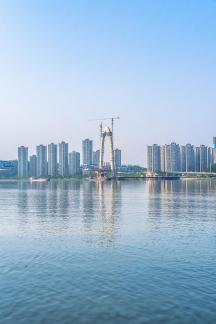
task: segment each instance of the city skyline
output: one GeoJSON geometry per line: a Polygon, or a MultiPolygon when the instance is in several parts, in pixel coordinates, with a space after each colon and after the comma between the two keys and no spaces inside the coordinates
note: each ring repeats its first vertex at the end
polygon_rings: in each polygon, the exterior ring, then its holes
{"type": "MultiPolygon", "coordinates": [[[[62,141],[57,144],[53,143],[36,145],[36,149],[33,154],[29,154],[29,148],[26,146],[19,146],[17,150],[18,154],[17,159],[9,162],[13,162],[13,172],[14,170],[14,162],[18,161],[18,177],[24,178],[29,176],[32,177],[59,177],[77,176],[81,175],[81,166],[83,170],[96,170],[100,168],[99,162],[100,158],[100,150],[93,151],[93,141],[87,137],[85,140],[82,140],[82,153],[69,149],[69,143],[62,141]],[[82,158],[82,164],[81,161],[81,156],[82,158]]],[[[122,155],[120,148],[114,148],[114,163],[116,170],[120,170],[122,163],[121,157],[122,155]]],[[[102,166],[109,169],[109,163],[105,161],[102,166]]]]}
{"type": "Polygon", "coordinates": [[[155,144],[147,146],[147,171],[155,173],[184,172],[211,172],[213,167],[216,163],[216,148],[215,144],[216,138],[213,138],[213,145],[210,147],[203,145],[196,146],[189,143],[185,145],[180,145],[174,142],[169,144],[161,145],[155,144]]]}
{"type": "MultiPolygon", "coordinates": [[[[99,149],[98,139],[95,147],[94,140],[87,138],[84,140],[80,140],[80,148],[76,150],[73,145],[69,142],[67,143],[68,145],[68,155],[74,151],[75,152],[79,152],[82,159],[82,165],[86,165],[85,164],[83,160],[84,156],[83,149],[83,142],[87,140],[88,141],[92,142],[91,152],[92,158],[91,156],[92,164],[96,164],[94,162],[95,157],[93,156],[101,151],[99,149]]],[[[126,161],[125,158],[125,148],[123,149],[124,153],[124,164],[127,165],[137,165],[135,164],[142,166],[147,167],[148,162],[147,159],[148,154],[146,150],[147,146],[159,145],[157,146],[169,145],[169,143],[176,143],[176,141],[169,141],[171,142],[163,143],[155,143],[151,144],[147,143],[147,144],[143,146],[143,149],[140,154],[142,156],[142,160],[141,163],[134,163],[131,161],[126,161]]],[[[38,146],[46,146],[47,152],[47,160],[49,156],[49,146],[53,144],[54,145],[58,145],[52,142],[51,143],[41,144],[40,144],[30,147],[24,144],[23,144],[16,146],[16,150],[17,152],[17,147],[24,147],[28,148],[28,152],[29,158],[35,155],[35,148],[36,146],[36,151],[38,146]]],[[[188,140],[184,143],[178,143],[178,145],[183,146],[188,144],[194,146],[194,147],[205,146],[211,148],[216,148],[216,137],[213,136],[209,142],[208,144],[202,143],[204,142],[193,144],[195,143],[191,144],[188,140]]],[[[17,160],[17,154],[13,154],[14,158],[8,159],[4,157],[0,159],[0,160],[5,161],[12,161],[17,160]]],[[[120,148],[115,146],[114,145],[114,150],[118,150],[120,148]]],[[[58,144],[65,143],[66,142],[61,140],[58,144]]],[[[107,161],[108,160],[108,156],[106,156],[107,161]]],[[[120,151],[122,152],[122,147],[120,151]]],[[[98,158],[99,160],[99,155],[98,158]]]]}
{"type": "Polygon", "coordinates": [[[59,1],[54,2],[40,0],[35,3],[24,0],[17,2],[13,0],[0,3],[0,27],[3,32],[1,36],[0,85],[1,90],[0,105],[2,124],[0,134],[0,159],[15,159],[16,147],[25,144],[32,153],[36,143],[58,143],[63,139],[73,145],[74,150],[81,151],[80,138],[90,137],[96,143],[98,139],[97,123],[88,121],[94,118],[106,118],[112,116],[120,116],[121,120],[116,122],[115,137],[116,146],[124,149],[124,163],[144,164],[144,156],[138,152],[145,150],[147,143],[169,143],[173,141],[180,143],[190,143],[210,145],[209,139],[215,134],[214,123],[216,116],[216,101],[214,88],[216,71],[215,61],[216,49],[214,40],[216,29],[215,15],[216,1],[161,1],[112,1],[102,2],[97,0],[91,3],[87,1],[66,1],[64,5],[59,1]]]}
{"type": "MultiPolygon", "coordinates": [[[[74,170],[77,169],[77,160],[80,168],[80,166],[87,169],[92,167],[96,168],[100,168],[99,164],[100,156],[100,150],[95,149],[93,141],[87,137],[85,140],[82,140],[82,153],[69,150],[69,143],[62,142],[58,144],[52,143],[46,145],[42,144],[36,146],[36,154],[29,154],[28,147],[24,146],[18,147],[18,160],[24,160],[24,165],[20,170],[20,165],[18,168],[18,174],[27,174],[27,169],[37,170],[30,172],[32,176],[55,176],[65,176],[74,175],[74,170]],[[28,161],[29,166],[25,165],[28,161]]],[[[213,137],[212,146],[207,146],[202,144],[196,145],[189,143],[184,144],[184,145],[173,142],[169,144],[157,144],[147,145],[146,150],[144,154],[146,158],[146,165],[139,165],[151,172],[167,172],[184,171],[188,172],[192,171],[201,172],[211,168],[212,165],[216,164],[216,137],[213,137]]],[[[114,160],[117,171],[121,166],[126,164],[122,162],[122,151],[118,148],[114,148],[114,160]]],[[[104,166],[109,164],[108,160],[104,161],[104,166]]]]}

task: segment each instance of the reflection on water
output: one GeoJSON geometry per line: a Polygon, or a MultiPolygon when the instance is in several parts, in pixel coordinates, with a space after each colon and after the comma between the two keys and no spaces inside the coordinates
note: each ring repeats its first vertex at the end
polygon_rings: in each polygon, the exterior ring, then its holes
{"type": "Polygon", "coordinates": [[[96,195],[95,188],[95,183],[94,183],[91,181],[85,181],[83,185],[82,196],[82,205],[83,223],[86,230],[92,229],[91,228],[91,224],[95,223],[94,222],[94,219],[96,215],[95,212],[95,193],[96,195]]]}
{"type": "Polygon", "coordinates": [[[202,219],[205,215],[209,216],[209,211],[211,212],[215,205],[215,198],[214,193],[216,193],[216,181],[211,179],[194,180],[192,179],[184,179],[186,180],[166,181],[150,181],[146,182],[148,190],[151,195],[149,196],[148,200],[149,216],[153,215],[152,220],[154,220],[156,215],[159,216],[166,216],[171,217],[172,220],[176,222],[177,221],[184,217],[188,222],[191,222],[191,218],[195,216],[197,220],[200,216],[202,219]]]}
{"type": "Polygon", "coordinates": [[[47,183],[30,183],[20,182],[6,183],[0,182],[0,258],[1,288],[0,323],[77,323],[97,324],[128,323],[216,323],[215,305],[216,287],[216,235],[216,180],[211,179],[201,180],[147,181],[140,180],[116,182],[72,181],[58,180],[47,183]]]}
{"type": "MultiPolygon", "coordinates": [[[[71,226],[70,222],[74,220],[70,217],[73,217],[75,221],[81,217],[84,231],[90,232],[95,230],[95,223],[98,223],[98,233],[102,234],[105,240],[106,236],[111,242],[114,238],[114,233],[116,232],[118,225],[118,218],[120,213],[121,203],[121,183],[113,182],[106,183],[102,182],[84,181],[83,183],[79,181],[64,181],[66,180],[56,181],[54,180],[48,183],[32,183],[20,182],[17,184],[18,192],[17,207],[19,212],[22,216],[34,213],[37,217],[42,219],[39,222],[43,223],[45,218],[48,217],[52,218],[52,222],[59,221],[59,230],[64,230],[68,220],[68,226],[71,226]]],[[[21,217],[21,221],[27,221],[25,218],[21,217]]]]}
{"type": "Polygon", "coordinates": [[[216,190],[216,181],[213,179],[182,179],[183,180],[167,181],[154,181],[150,180],[146,181],[146,182],[149,192],[168,193],[178,193],[176,192],[185,193],[206,193],[211,192],[216,190]]]}
{"type": "MultiPolygon", "coordinates": [[[[13,200],[13,205],[17,200],[17,209],[20,216],[19,221],[22,223],[35,222],[39,226],[44,225],[49,226],[51,230],[54,223],[57,226],[59,231],[71,230],[74,224],[79,225],[79,232],[94,233],[95,235],[101,235],[101,239],[108,239],[110,242],[114,240],[115,235],[118,231],[120,225],[119,218],[122,213],[127,213],[127,209],[122,211],[122,183],[124,190],[128,192],[139,189],[138,194],[142,190],[144,195],[142,200],[143,206],[143,210],[148,212],[148,221],[157,225],[158,217],[166,216],[170,216],[173,220],[186,215],[192,217],[194,212],[195,215],[206,214],[215,202],[213,193],[216,193],[216,181],[213,179],[194,180],[186,179],[185,180],[167,181],[145,181],[117,182],[113,181],[107,182],[54,180],[48,183],[29,183],[25,182],[11,183],[0,183],[0,189],[17,190],[17,199],[13,200]],[[197,205],[200,208],[197,214],[197,205]]],[[[132,200],[127,196],[128,210],[133,209],[142,208],[134,202],[134,195],[132,200]]],[[[91,242],[88,236],[86,241],[91,242]]]]}

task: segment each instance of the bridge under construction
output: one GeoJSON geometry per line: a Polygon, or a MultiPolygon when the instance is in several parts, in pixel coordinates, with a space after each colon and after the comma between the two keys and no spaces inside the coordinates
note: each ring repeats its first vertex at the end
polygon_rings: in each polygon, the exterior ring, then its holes
{"type": "Polygon", "coordinates": [[[99,168],[97,175],[99,177],[104,177],[105,175],[104,162],[104,154],[106,138],[108,139],[109,145],[109,160],[111,171],[111,177],[114,178],[116,177],[116,169],[114,155],[114,138],[113,134],[114,130],[114,120],[119,119],[121,118],[119,117],[111,117],[113,118],[109,118],[101,119],[100,130],[100,146],[99,151],[100,149],[99,168]],[[103,127],[102,120],[110,120],[111,122],[111,127],[107,126],[103,127]]]}

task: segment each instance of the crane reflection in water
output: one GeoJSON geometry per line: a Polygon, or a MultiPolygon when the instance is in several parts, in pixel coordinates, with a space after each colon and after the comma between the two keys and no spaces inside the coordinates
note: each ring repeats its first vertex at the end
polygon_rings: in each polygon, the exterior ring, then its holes
{"type": "Polygon", "coordinates": [[[112,240],[118,228],[118,221],[121,208],[121,183],[114,181],[106,182],[102,181],[98,181],[97,184],[98,198],[98,202],[99,206],[98,211],[99,229],[103,236],[107,236],[112,240]]]}

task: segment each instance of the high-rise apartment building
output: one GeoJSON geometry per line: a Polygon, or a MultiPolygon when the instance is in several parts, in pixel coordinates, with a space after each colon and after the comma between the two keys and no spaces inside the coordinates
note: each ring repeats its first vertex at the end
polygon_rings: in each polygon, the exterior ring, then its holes
{"type": "Polygon", "coordinates": [[[206,172],[208,168],[208,149],[205,145],[201,145],[200,148],[200,172],[206,172]]]}
{"type": "Polygon", "coordinates": [[[216,164],[216,148],[212,148],[212,163],[215,164],[216,164]]]}
{"type": "Polygon", "coordinates": [[[93,152],[93,164],[95,168],[99,168],[100,156],[100,150],[96,150],[98,151],[93,152]]]}
{"type": "Polygon", "coordinates": [[[181,160],[180,151],[180,147],[179,145],[175,143],[171,143],[170,148],[170,160],[171,158],[170,164],[171,168],[171,172],[179,172],[181,167],[181,160]]]}
{"type": "Polygon", "coordinates": [[[48,145],[48,174],[49,176],[56,177],[58,175],[58,171],[57,154],[57,144],[52,143],[48,145]]]}
{"type": "Polygon", "coordinates": [[[181,145],[180,148],[180,171],[182,172],[186,172],[186,147],[185,145],[181,145]]]}
{"type": "Polygon", "coordinates": [[[121,157],[121,150],[117,148],[114,150],[114,161],[116,170],[120,169],[122,164],[121,157]]]}
{"type": "Polygon", "coordinates": [[[85,169],[85,167],[87,168],[91,167],[93,164],[93,141],[89,139],[84,139],[82,143],[82,151],[83,165],[85,169]]]}
{"type": "Polygon", "coordinates": [[[37,175],[37,156],[35,155],[31,155],[29,161],[29,176],[34,177],[38,176],[37,175]]]}
{"type": "Polygon", "coordinates": [[[186,144],[186,172],[194,172],[196,168],[195,165],[195,151],[194,146],[190,144],[186,144]]]}
{"type": "Polygon", "coordinates": [[[176,172],[180,171],[181,167],[181,156],[180,147],[179,145],[175,143],[171,143],[170,145],[162,145],[160,149],[160,154],[161,172],[176,172]]]}
{"type": "Polygon", "coordinates": [[[37,177],[43,177],[47,176],[47,146],[41,144],[36,147],[37,157],[37,177]]]}
{"type": "Polygon", "coordinates": [[[70,176],[79,175],[80,173],[80,153],[75,151],[74,151],[70,153],[69,154],[69,174],[70,176]]]}
{"type": "Polygon", "coordinates": [[[158,145],[148,146],[147,149],[147,153],[148,171],[153,172],[153,169],[158,169],[158,167],[154,165],[155,161],[159,161],[157,158],[158,156],[158,148],[160,148],[160,170],[162,172],[198,172],[205,172],[212,169],[212,165],[216,162],[216,148],[206,147],[208,146],[202,145],[196,147],[190,144],[185,145],[181,145],[174,143],[169,144],[171,145],[163,145],[159,147],[158,145]]]}
{"type": "Polygon", "coordinates": [[[165,145],[161,145],[160,148],[160,161],[161,165],[160,166],[161,172],[165,172],[165,145]]]}
{"type": "Polygon", "coordinates": [[[153,147],[149,145],[147,147],[147,171],[149,172],[153,172],[153,155],[152,157],[153,147]]]}
{"type": "Polygon", "coordinates": [[[68,176],[68,143],[62,142],[59,145],[59,175],[63,177],[68,176]]]}
{"type": "Polygon", "coordinates": [[[167,145],[166,143],[165,148],[165,172],[169,172],[173,171],[171,169],[171,145],[167,145]]]}
{"type": "Polygon", "coordinates": [[[201,160],[200,151],[200,147],[194,147],[195,155],[195,170],[196,172],[200,172],[200,166],[201,160]]]}
{"type": "Polygon", "coordinates": [[[212,169],[212,165],[214,164],[213,161],[213,151],[214,149],[210,147],[208,147],[207,158],[207,167],[208,171],[210,171],[211,173],[212,169]]]}
{"type": "Polygon", "coordinates": [[[208,147],[207,150],[207,170],[211,172],[212,171],[213,163],[213,149],[212,147],[208,147]]]}
{"type": "Polygon", "coordinates": [[[160,172],[160,146],[156,144],[153,145],[152,154],[152,160],[153,172],[160,172]]]}
{"type": "Polygon", "coordinates": [[[147,166],[148,172],[156,172],[156,173],[161,171],[161,164],[160,159],[161,161],[160,150],[160,146],[156,144],[147,147],[147,166]]]}
{"type": "Polygon", "coordinates": [[[28,147],[21,146],[19,147],[18,148],[18,176],[21,177],[27,177],[28,175],[28,147]]]}

